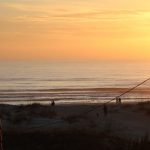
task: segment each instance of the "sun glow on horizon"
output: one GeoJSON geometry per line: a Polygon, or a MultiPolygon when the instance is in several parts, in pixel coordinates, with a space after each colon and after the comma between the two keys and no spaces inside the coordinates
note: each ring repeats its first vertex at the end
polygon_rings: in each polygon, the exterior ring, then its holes
{"type": "Polygon", "coordinates": [[[149,27],[150,23],[150,8],[149,10],[150,1],[146,0],[141,1],[141,2],[125,0],[120,1],[118,0],[113,1],[109,0],[92,0],[94,1],[86,0],[76,1],[70,0],[69,2],[62,0],[55,1],[51,0],[25,1],[13,0],[15,1],[6,0],[0,2],[0,7],[1,11],[0,18],[0,60],[73,60],[150,60],[150,31],[149,27]]]}

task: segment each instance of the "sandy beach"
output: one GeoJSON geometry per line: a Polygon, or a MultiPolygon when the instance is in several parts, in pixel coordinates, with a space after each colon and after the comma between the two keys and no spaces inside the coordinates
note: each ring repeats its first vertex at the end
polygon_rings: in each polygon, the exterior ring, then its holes
{"type": "Polygon", "coordinates": [[[103,109],[103,105],[100,104],[96,109],[90,112],[87,111],[96,106],[93,104],[81,105],[56,105],[56,106],[36,104],[26,105],[0,105],[0,112],[2,117],[3,131],[17,131],[21,132],[38,131],[45,131],[57,129],[58,130],[63,130],[71,128],[78,129],[86,129],[84,128],[95,130],[98,132],[107,131],[111,132],[113,135],[126,137],[129,138],[140,138],[147,134],[150,135],[150,119],[149,121],[150,113],[150,102],[144,102],[142,103],[133,103],[129,104],[127,103],[120,106],[114,103],[107,106],[108,110],[107,116],[104,115],[103,109]]]}
{"type": "MultiPolygon", "coordinates": [[[[150,118],[150,102],[144,102],[142,103],[130,103],[123,104],[119,106],[115,104],[108,104],[108,112],[107,117],[103,111],[103,105],[99,105],[93,112],[85,113],[96,106],[94,104],[80,105],[56,105],[56,106],[36,104],[26,105],[8,105],[0,104],[0,111],[2,119],[3,131],[3,137],[4,146],[8,149],[12,148],[17,149],[20,145],[15,145],[11,142],[11,138],[15,138],[14,139],[15,144],[18,141],[22,142],[27,140],[27,145],[33,142],[35,137],[36,139],[41,134],[42,139],[48,138],[52,139],[61,145],[60,141],[57,140],[59,133],[62,141],[64,136],[64,138],[73,137],[72,142],[79,143],[83,140],[88,141],[85,137],[89,139],[93,138],[96,139],[98,135],[102,138],[102,142],[106,137],[107,140],[118,139],[118,138],[123,141],[129,140],[138,141],[146,137],[146,141],[149,139],[150,131],[150,118]],[[79,137],[83,137],[81,141],[76,141],[79,137]],[[52,137],[49,135],[53,135],[52,137]]],[[[34,144],[33,149],[37,147],[34,144]]],[[[98,146],[101,142],[97,142],[98,146]]],[[[82,146],[78,149],[86,147],[82,146]]]]}

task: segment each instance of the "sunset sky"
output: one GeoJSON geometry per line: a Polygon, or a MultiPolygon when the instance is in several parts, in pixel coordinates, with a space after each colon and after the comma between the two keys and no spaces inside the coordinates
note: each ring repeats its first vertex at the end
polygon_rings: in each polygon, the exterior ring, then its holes
{"type": "Polygon", "coordinates": [[[0,60],[150,60],[150,0],[0,0],[0,60]]]}

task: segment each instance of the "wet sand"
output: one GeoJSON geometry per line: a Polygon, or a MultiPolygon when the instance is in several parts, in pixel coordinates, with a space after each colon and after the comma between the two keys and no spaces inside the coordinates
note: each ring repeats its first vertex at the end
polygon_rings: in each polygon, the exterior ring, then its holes
{"type": "MultiPolygon", "coordinates": [[[[121,93],[123,93],[129,90],[131,88],[66,88],[62,89],[53,89],[25,90],[0,90],[0,103],[15,104],[15,105],[20,104],[22,104],[37,103],[35,102],[49,104],[51,100],[55,100],[58,104],[80,104],[85,103],[83,104],[90,103],[102,103],[115,97],[121,93]]],[[[145,100],[145,101],[150,99],[149,94],[150,89],[148,88],[138,88],[133,91],[121,97],[125,100],[123,101],[136,101],[145,100]]]]}

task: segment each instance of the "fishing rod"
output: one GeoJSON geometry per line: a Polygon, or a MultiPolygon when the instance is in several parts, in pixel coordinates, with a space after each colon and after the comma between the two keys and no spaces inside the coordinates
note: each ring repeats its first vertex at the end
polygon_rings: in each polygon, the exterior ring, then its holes
{"type": "MultiPolygon", "coordinates": [[[[117,97],[119,98],[120,97],[132,91],[143,84],[150,80],[150,78],[149,78],[145,80],[135,86],[124,92],[119,95],[108,101],[102,104],[104,104],[105,105],[115,100],[116,100],[117,97]]],[[[82,113],[82,115],[87,114],[103,106],[101,105],[97,106],[95,106],[88,110],[82,113]]]]}

